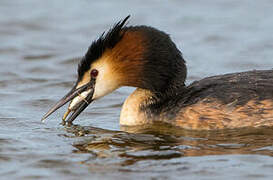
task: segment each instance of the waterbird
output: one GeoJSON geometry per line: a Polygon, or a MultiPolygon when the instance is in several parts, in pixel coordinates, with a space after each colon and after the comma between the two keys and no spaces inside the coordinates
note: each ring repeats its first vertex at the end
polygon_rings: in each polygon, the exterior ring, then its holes
{"type": "Polygon", "coordinates": [[[130,16],[126,18],[118,22],[111,28],[92,43],[87,52],[80,61],[78,67],[78,78],[72,90],[66,95],[43,116],[42,121],[66,103],[70,102],[67,112],[63,115],[63,124],[71,125],[75,119],[91,102],[104,96],[123,86],[127,86],[136,87],[136,89],[124,102],[120,115],[120,125],[125,126],[142,126],[146,124],[152,124],[156,122],[161,122],[186,129],[199,130],[229,129],[246,127],[273,126],[273,70],[253,70],[245,72],[225,74],[205,78],[194,82],[187,86],[185,84],[187,72],[185,61],[182,54],[171,39],[169,35],[164,32],[152,27],[143,25],[129,26],[127,22],[130,16]],[[73,112],[67,120],[66,119],[71,112],[73,112]]]}

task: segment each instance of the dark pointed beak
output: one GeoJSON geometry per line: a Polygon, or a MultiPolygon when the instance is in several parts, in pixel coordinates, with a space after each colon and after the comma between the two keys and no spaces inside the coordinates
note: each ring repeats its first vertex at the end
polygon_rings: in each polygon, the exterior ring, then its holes
{"type": "Polygon", "coordinates": [[[81,93],[87,91],[89,91],[88,95],[79,102],[75,108],[72,109],[74,110],[68,109],[67,111],[64,115],[63,117],[63,121],[65,121],[65,120],[68,115],[71,111],[74,111],[72,115],[66,120],[67,123],[71,124],[76,117],[93,101],[92,99],[94,92],[95,82],[95,78],[92,78],[90,82],[78,88],[76,88],[76,85],[73,87],[71,91],[70,91],[60,100],[43,116],[42,121],[43,121],[49,116],[61,107],[72,100],[76,97],[79,96],[81,97],[81,93]]]}

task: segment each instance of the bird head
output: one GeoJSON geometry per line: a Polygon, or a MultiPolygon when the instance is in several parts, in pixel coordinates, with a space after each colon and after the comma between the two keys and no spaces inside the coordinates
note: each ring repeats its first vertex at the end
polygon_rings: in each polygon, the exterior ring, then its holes
{"type": "Polygon", "coordinates": [[[86,54],[80,61],[78,67],[78,78],[72,90],[67,94],[48,111],[42,119],[46,118],[66,103],[70,102],[67,112],[63,116],[64,121],[70,113],[73,112],[66,122],[71,123],[91,102],[100,98],[108,94],[122,86],[128,86],[137,87],[150,90],[156,93],[161,93],[167,89],[173,81],[174,77],[181,76],[180,80],[184,83],[186,75],[186,70],[185,63],[180,52],[167,34],[154,28],[147,26],[132,26],[126,27],[125,24],[130,16],[127,16],[124,20],[120,21],[113,26],[107,33],[103,33],[97,40],[93,41],[86,54]]]}

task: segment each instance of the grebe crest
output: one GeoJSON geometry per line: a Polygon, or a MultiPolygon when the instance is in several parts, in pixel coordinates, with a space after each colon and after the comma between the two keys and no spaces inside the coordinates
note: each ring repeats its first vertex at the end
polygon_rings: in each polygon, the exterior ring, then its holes
{"type": "Polygon", "coordinates": [[[187,72],[186,65],[181,53],[167,34],[152,27],[146,26],[125,26],[129,16],[113,26],[107,33],[103,33],[99,38],[92,43],[87,52],[80,62],[78,68],[78,78],[76,83],[72,90],[53,107],[43,118],[44,119],[66,103],[70,102],[68,109],[63,118],[63,123],[71,124],[76,117],[94,100],[98,99],[108,94],[122,86],[130,86],[138,88],[125,100],[122,108],[120,118],[120,125],[136,125],[151,124],[158,121],[189,129],[215,129],[232,128],[250,126],[273,126],[273,71],[252,71],[212,77],[197,81],[187,87],[184,84],[187,72]],[[264,113],[257,113],[256,109],[262,110],[264,113]],[[66,120],[70,112],[74,113],[66,120]]]}

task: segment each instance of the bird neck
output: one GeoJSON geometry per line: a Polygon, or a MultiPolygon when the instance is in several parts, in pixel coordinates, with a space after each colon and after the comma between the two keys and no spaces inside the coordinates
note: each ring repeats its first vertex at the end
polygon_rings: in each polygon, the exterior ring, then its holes
{"type": "Polygon", "coordinates": [[[145,106],[146,103],[149,102],[149,99],[153,98],[154,94],[150,91],[145,89],[137,88],[133,93],[129,95],[129,96],[125,101],[122,107],[122,109],[120,115],[120,123],[121,125],[130,126],[145,124],[147,120],[145,112],[141,110],[143,106],[145,106]]]}
{"type": "Polygon", "coordinates": [[[178,95],[183,94],[183,90],[187,88],[182,83],[180,87],[175,87],[171,89],[167,89],[164,93],[156,93],[146,89],[138,88],[131,94],[129,96],[125,101],[122,107],[120,118],[120,124],[126,126],[133,126],[153,123],[155,121],[163,121],[168,120],[165,115],[168,115],[168,108],[169,110],[168,104],[173,104],[171,103],[178,95]]]}

